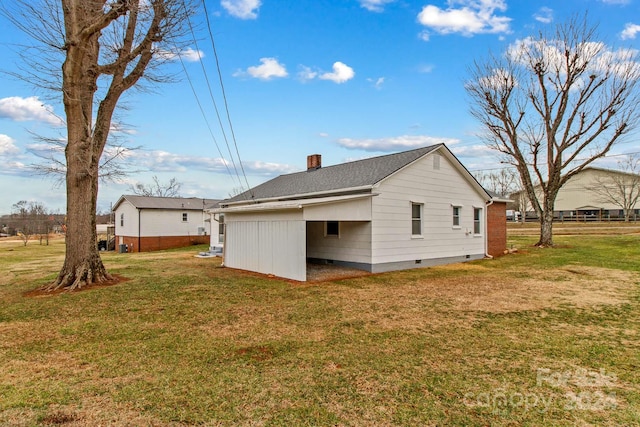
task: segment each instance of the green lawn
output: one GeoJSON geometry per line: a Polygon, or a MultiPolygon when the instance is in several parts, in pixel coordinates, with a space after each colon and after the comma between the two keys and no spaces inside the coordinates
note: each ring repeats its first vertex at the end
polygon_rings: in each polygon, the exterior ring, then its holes
{"type": "Polygon", "coordinates": [[[220,260],[194,258],[200,247],[154,253],[102,255],[110,272],[129,279],[117,285],[49,296],[25,296],[27,292],[54,278],[63,258],[63,245],[57,240],[51,246],[0,242],[0,414],[1,426],[146,426],[219,425],[356,426],[413,425],[508,426],[640,425],[640,234],[606,236],[558,236],[555,249],[534,249],[535,236],[512,237],[508,245],[519,247],[518,253],[492,260],[375,275],[339,281],[307,284],[268,278],[220,267],[220,260]]]}

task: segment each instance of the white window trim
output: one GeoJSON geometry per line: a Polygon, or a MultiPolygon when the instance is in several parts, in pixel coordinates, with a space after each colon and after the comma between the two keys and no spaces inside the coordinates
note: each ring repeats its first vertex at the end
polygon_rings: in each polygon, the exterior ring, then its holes
{"type": "Polygon", "coordinates": [[[484,207],[482,206],[475,206],[474,204],[473,209],[473,233],[474,237],[481,237],[483,234],[483,230],[484,207]],[[475,226],[476,222],[475,217],[475,213],[476,209],[480,211],[480,217],[478,221],[480,228],[480,232],[478,233],[475,232],[475,226]]]}
{"type": "Polygon", "coordinates": [[[451,209],[452,217],[452,229],[462,229],[461,220],[462,216],[461,213],[463,206],[462,204],[458,204],[452,203],[451,205],[452,211],[451,209]],[[453,224],[453,220],[455,217],[453,210],[454,208],[458,208],[458,216],[457,214],[458,221],[458,225],[453,224]]]}
{"type": "Polygon", "coordinates": [[[424,239],[424,203],[422,202],[411,201],[411,209],[410,213],[411,217],[411,239],[424,239]],[[414,220],[413,213],[413,206],[417,204],[420,208],[420,234],[413,234],[413,224],[414,220]]]}
{"type": "Polygon", "coordinates": [[[181,219],[182,217],[182,222],[188,222],[188,213],[186,212],[182,212],[181,219]]]}

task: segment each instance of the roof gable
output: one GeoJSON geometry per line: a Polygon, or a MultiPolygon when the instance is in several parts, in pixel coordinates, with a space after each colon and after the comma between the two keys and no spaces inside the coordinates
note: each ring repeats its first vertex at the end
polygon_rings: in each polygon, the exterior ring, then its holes
{"type": "Polygon", "coordinates": [[[279,176],[234,197],[223,201],[226,204],[269,199],[303,197],[320,193],[342,193],[370,188],[381,181],[424,156],[444,146],[442,143],[432,146],[350,162],[279,176]]]}

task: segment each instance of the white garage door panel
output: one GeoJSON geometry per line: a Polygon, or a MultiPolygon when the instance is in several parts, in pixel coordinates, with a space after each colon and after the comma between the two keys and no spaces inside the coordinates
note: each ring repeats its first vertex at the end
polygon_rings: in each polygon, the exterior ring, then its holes
{"type": "Polygon", "coordinates": [[[254,222],[227,222],[226,231],[225,264],[230,267],[259,272],[302,281],[306,281],[306,229],[304,221],[258,221],[254,222]]]}

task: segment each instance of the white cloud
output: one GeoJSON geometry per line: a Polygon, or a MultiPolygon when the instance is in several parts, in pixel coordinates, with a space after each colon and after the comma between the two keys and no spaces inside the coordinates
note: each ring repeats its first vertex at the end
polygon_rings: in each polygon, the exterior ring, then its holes
{"type": "Polygon", "coordinates": [[[517,86],[518,82],[515,80],[515,76],[511,75],[507,70],[499,68],[492,70],[492,74],[484,77],[480,78],[478,82],[479,86],[485,89],[492,91],[500,91],[510,87],[517,86]]]}
{"type": "MultiPolygon", "coordinates": [[[[576,46],[571,53],[576,54],[581,63],[576,64],[576,67],[586,66],[589,73],[595,73],[612,72],[619,75],[640,76],[640,62],[637,61],[638,51],[631,49],[622,49],[612,50],[602,42],[585,42],[576,46]]],[[[530,58],[542,57],[548,66],[562,73],[566,73],[566,64],[564,51],[565,47],[563,42],[559,40],[549,40],[542,42],[529,37],[518,41],[509,46],[507,54],[513,61],[527,66],[530,58]]],[[[581,82],[576,82],[578,88],[581,82]]]]}
{"type": "MultiPolygon", "coordinates": [[[[218,157],[207,157],[177,154],[159,150],[145,151],[147,150],[135,150],[127,153],[127,161],[142,169],[157,172],[186,172],[201,171],[227,174],[227,168],[232,169],[232,165],[230,161],[226,159],[218,157]]],[[[289,165],[277,163],[272,163],[260,161],[243,161],[243,168],[247,174],[267,176],[271,176],[284,173],[289,173],[297,170],[289,165]]]]}
{"type": "MultiPolygon", "coordinates": [[[[510,25],[511,18],[504,16],[497,16],[495,12],[500,11],[504,12],[507,8],[505,0],[449,0],[449,8],[443,9],[433,5],[424,6],[418,17],[419,23],[440,34],[459,33],[466,36],[485,33],[506,33],[510,31],[510,25]],[[455,8],[456,4],[461,7],[455,8]]],[[[429,37],[428,33],[423,32],[420,37],[426,41],[429,37]]]]}
{"type": "Polygon", "coordinates": [[[460,140],[449,138],[441,138],[422,135],[403,135],[402,136],[374,139],[361,139],[341,138],[336,142],[342,147],[350,149],[358,149],[368,151],[381,151],[386,152],[416,148],[442,143],[449,144],[455,144],[460,140]]]}
{"type": "Polygon", "coordinates": [[[0,134],[0,156],[5,156],[19,153],[20,150],[18,148],[14,143],[14,140],[10,137],[8,135],[0,134]]]}
{"type": "Polygon", "coordinates": [[[204,57],[204,53],[200,50],[196,50],[191,48],[187,48],[181,52],[180,53],[181,58],[186,61],[191,62],[195,62],[199,61],[204,57]]]}
{"type": "Polygon", "coordinates": [[[534,19],[535,19],[540,22],[547,24],[553,22],[553,10],[547,7],[541,7],[534,15],[534,19]]]}
{"type": "Polygon", "coordinates": [[[53,107],[40,101],[37,96],[27,98],[17,97],[0,98],[0,118],[8,118],[17,121],[28,121],[32,120],[46,123],[57,126],[61,126],[65,123],[54,114],[53,107]]]}
{"type": "Polygon", "coordinates": [[[431,73],[435,67],[431,64],[423,64],[418,67],[418,72],[428,74],[426,73],[431,73]]]}
{"type": "Polygon", "coordinates": [[[495,150],[494,150],[485,144],[472,144],[474,145],[460,146],[456,146],[450,147],[452,152],[458,157],[468,157],[472,158],[489,157],[495,156],[495,150]]]}
{"type": "Polygon", "coordinates": [[[371,78],[367,78],[367,81],[373,84],[373,86],[377,89],[381,89],[385,79],[384,77],[380,77],[376,79],[371,78]]]}
{"type": "Polygon", "coordinates": [[[311,80],[312,80],[318,77],[318,72],[313,70],[309,67],[301,65],[300,70],[297,74],[298,79],[304,82],[311,80]]]}
{"type": "Polygon", "coordinates": [[[338,61],[333,64],[333,72],[327,72],[320,75],[319,78],[323,80],[329,80],[339,84],[347,81],[351,79],[355,76],[354,70],[350,67],[343,63],[338,61]]]}
{"type": "Polygon", "coordinates": [[[200,50],[196,50],[191,48],[187,48],[179,52],[175,52],[166,50],[157,50],[154,55],[162,59],[169,61],[177,60],[181,59],[188,62],[196,62],[200,60],[204,57],[204,52],[200,50]]]}
{"type": "Polygon", "coordinates": [[[262,80],[270,80],[274,78],[283,78],[289,76],[284,65],[280,64],[276,58],[261,58],[260,61],[262,64],[258,66],[249,66],[246,71],[237,71],[233,76],[248,76],[262,80]]]}
{"type": "Polygon", "coordinates": [[[625,40],[628,39],[635,39],[638,32],[640,32],[640,25],[631,23],[627,23],[625,26],[624,30],[622,31],[620,35],[621,39],[625,40]]]}
{"type": "Polygon", "coordinates": [[[257,19],[257,11],[261,5],[261,0],[222,0],[221,5],[229,14],[235,17],[242,19],[257,19]]]}
{"type": "Polygon", "coordinates": [[[386,4],[394,2],[396,0],[360,0],[360,3],[361,7],[373,12],[381,12],[383,11],[386,4]]]}
{"type": "Polygon", "coordinates": [[[601,0],[602,2],[602,3],[614,5],[625,5],[630,3],[630,0],[601,0]]]}

